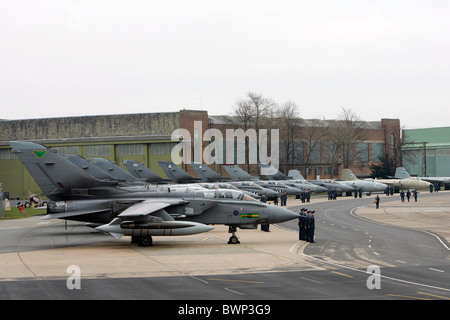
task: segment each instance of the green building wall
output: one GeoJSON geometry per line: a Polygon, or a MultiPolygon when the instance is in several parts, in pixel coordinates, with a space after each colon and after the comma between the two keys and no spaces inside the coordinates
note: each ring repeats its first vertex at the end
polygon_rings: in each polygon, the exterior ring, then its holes
{"type": "Polygon", "coordinates": [[[450,127],[439,127],[437,128],[413,129],[403,130],[404,140],[406,142],[403,148],[404,156],[404,166],[409,172],[412,175],[424,177],[450,177],[450,127]]]}

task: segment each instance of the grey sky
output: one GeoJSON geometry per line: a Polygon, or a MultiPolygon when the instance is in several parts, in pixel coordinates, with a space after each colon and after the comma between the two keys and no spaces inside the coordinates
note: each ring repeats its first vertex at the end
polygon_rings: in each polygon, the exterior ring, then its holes
{"type": "Polygon", "coordinates": [[[363,120],[378,120],[382,118],[400,118],[402,126],[408,128],[450,126],[450,2],[437,0],[379,0],[316,0],[302,1],[228,0],[132,1],[116,0],[64,1],[2,0],[0,4],[1,49],[0,54],[0,119],[14,119],[123,113],[176,111],[183,108],[208,110],[211,115],[230,114],[237,99],[245,98],[247,91],[259,92],[281,104],[288,100],[296,102],[302,117],[336,118],[342,107],[353,109],[363,120]]]}

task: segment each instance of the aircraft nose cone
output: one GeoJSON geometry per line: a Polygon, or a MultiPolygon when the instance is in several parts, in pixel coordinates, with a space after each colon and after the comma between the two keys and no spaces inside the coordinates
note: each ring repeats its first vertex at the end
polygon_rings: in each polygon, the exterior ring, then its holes
{"type": "Polygon", "coordinates": [[[274,207],[274,223],[277,223],[287,221],[294,219],[296,219],[300,216],[298,214],[291,211],[285,208],[276,206],[272,206],[274,207]]]}
{"type": "Polygon", "coordinates": [[[321,193],[329,191],[327,190],[329,189],[319,186],[317,186],[316,191],[316,193],[321,193]]]}

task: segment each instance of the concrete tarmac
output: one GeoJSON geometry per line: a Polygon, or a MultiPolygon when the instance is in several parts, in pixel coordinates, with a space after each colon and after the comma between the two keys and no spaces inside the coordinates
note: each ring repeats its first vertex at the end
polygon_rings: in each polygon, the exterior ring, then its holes
{"type": "MultiPolygon", "coordinates": [[[[237,235],[242,243],[237,245],[226,244],[230,235],[226,226],[216,225],[214,230],[204,234],[175,237],[154,237],[153,247],[140,247],[130,243],[130,236],[118,240],[94,231],[81,223],[69,222],[67,231],[62,220],[41,220],[37,217],[27,219],[0,221],[0,281],[63,280],[69,278],[68,266],[75,265],[79,267],[82,279],[122,279],[182,277],[206,277],[211,280],[217,277],[259,274],[311,271],[320,272],[330,268],[329,264],[326,269],[302,254],[309,244],[298,240],[298,231],[274,225],[270,226],[270,233],[259,230],[238,230],[237,235]]],[[[437,234],[444,238],[442,245],[448,245],[450,234],[450,192],[444,191],[437,196],[423,192],[419,197],[418,202],[400,202],[399,195],[389,196],[381,195],[380,209],[375,209],[375,204],[358,205],[359,199],[354,199],[354,214],[377,222],[424,230],[437,234]]],[[[351,200],[349,196],[330,201],[321,196],[312,198],[310,204],[329,201],[331,206],[334,201],[351,200]]],[[[303,204],[297,199],[290,198],[287,203],[289,208],[308,207],[308,203],[303,204]]]]}

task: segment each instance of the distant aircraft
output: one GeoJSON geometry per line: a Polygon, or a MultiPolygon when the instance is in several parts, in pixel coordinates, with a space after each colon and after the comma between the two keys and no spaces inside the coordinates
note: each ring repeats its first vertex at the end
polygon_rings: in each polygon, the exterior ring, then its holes
{"type": "Polygon", "coordinates": [[[260,180],[259,178],[252,176],[243,170],[243,169],[236,165],[222,165],[228,173],[233,180],[244,181],[250,181],[255,183],[259,185],[264,188],[273,190],[277,192],[286,192],[291,195],[297,195],[301,193],[300,189],[294,187],[288,186],[282,182],[270,180],[260,180]]]}
{"type": "Polygon", "coordinates": [[[202,233],[213,229],[208,225],[219,224],[228,225],[231,235],[228,243],[239,243],[236,233],[237,228],[256,228],[258,224],[271,224],[298,218],[297,214],[285,208],[259,202],[239,191],[233,190],[213,190],[201,189],[191,190],[188,184],[183,191],[168,191],[155,186],[151,189],[142,186],[130,185],[122,187],[119,181],[103,180],[95,178],[82,169],[60,155],[53,149],[31,142],[10,142],[11,148],[28,170],[45,195],[51,200],[47,209],[47,218],[54,218],[90,222],[98,225],[97,229],[103,232],[107,232],[117,238],[126,235],[131,236],[132,241],[144,246],[152,244],[152,236],[172,236],[202,233]]]}
{"type": "Polygon", "coordinates": [[[328,190],[331,189],[335,189],[341,192],[350,192],[354,191],[354,188],[347,185],[338,181],[330,179],[318,180],[308,180],[304,179],[304,178],[298,170],[290,170],[289,169],[288,176],[300,181],[306,181],[315,185],[321,186],[322,187],[328,190]]]}
{"type": "Polygon", "coordinates": [[[116,164],[106,159],[102,158],[90,158],[89,161],[120,181],[122,181],[130,184],[134,184],[145,185],[145,179],[137,178],[133,176],[120,167],[116,164]]]}
{"type": "Polygon", "coordinates": [[[161,184],[172,182],[172,180],[170,179],[165,179],[161,177],[141,163],[135,160],[122,160],[123,163],[130,173],[132,175],[137,178],[144,179],[147,183],[156,184],[161,184]]]}
{"type": "Polygon", "coordinates": [[[173,162],[167,161],[158,161],[159,164],[169,179],[171,179],[176,183],[189,183],[200,182],[201,180],[200,178],[196,177],[194,177],[183,170],[175,164],[173,162]]]}
{"type": "MultiPolygon", "coordinates": [[[[422,180],[427,181],[433,183],[440,183],[449,184],[450,182],[450,177],[418,177],[416,178],[422,180]]],[[[395,178],[403,179],[404,178],[413,178],[404,167],[397,167],[396,170],[395,174],[395,178]]]]}
{"type": "Polygon", "coordinates": [[[412,176],[405,176],[404,173],[399,173],[402,171],[397,169],[396,172],[395,176],[399,175],[404,177],[405,178],[387,179],[375,179],[375,181],[387,184],[396,188],[400,190],[411,189],[429,189],[431,185],[432,184],[428,182],[420,179],[411,177],[412,176]]]}
{"type": "Polygon", "coordinates": [[[380,192],[385,192],[388,186],[387,184],[382,183],[375,180],[361,180],[356,177],[350,169],[343,169],[341,175],[341,183],[345,183],[349,186],[354,188],[356,190],[360,190],[365,193],[380,192]]]}
{"type": "Polygon", "coordinates": [[[327,189],[318,185],[313,184],[303,179],[295,179],[292,177],[287,176],[272,166],[259,164],[262,169],[271,167],[269,172],[274,172],[274,175],[267,175],[267,179],[278,181],[288,186],[296,188],[300,190],[310,190],[311,192],[318,193],[327,192],[327,189]]]}

